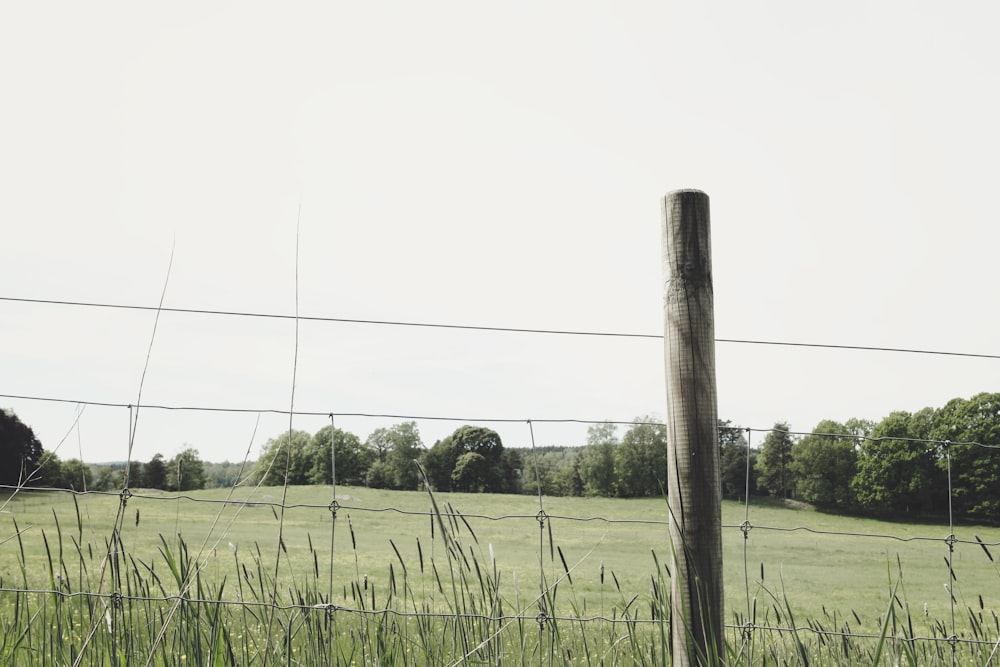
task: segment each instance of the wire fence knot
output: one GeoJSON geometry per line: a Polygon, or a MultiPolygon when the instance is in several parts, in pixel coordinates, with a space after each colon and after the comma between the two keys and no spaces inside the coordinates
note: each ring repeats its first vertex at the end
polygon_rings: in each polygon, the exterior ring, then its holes
{"type": "Polygon", "coordinates": [[[752,530],[753,526],[749,520],[745,520],[740,526],[740,529],[743,533],[745,540],[748,539],[750,531],[752,530]]]}
{"type": "Polygon", "coordinates": [[[548,516],[544,510],[545,509],[541,509],[536,513],[536,518],[541,528],[545,527],[546,520],[548,516]]]}
{"type": "Polygon", "coordinates": [[[132,492],[126,487],[121,490],[119,494],[121,507],[125,508],[129,499],[133,496],[132,492]]]}
{"type": "Polygon", "coordinates": [[[329,505],[328,508],[331,513],[333,519],[337,519],[337,513],[341,507],[340,503],[336,500],[332,500],[329,505]]]}

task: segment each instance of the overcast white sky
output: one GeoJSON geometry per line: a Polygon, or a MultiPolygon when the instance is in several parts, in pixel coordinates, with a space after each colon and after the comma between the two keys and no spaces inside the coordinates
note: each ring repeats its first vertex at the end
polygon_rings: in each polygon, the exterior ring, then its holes
{"type": "MultiPolygon", "coordinates": [[[[662,333],[660,198],[675,188],[700,188],[711,196],[717,337],[997,354],[996,244],[1000,43],[995,3],[607,2],[229,3],[5,3],[0,10],[0,297],[157,305],[173,247],[165,307],[294,314],[296,225],[300,226],[297,309],[301,315],[568,330],[662,333]]],[[[649,339],[567,337],[301,322],[294,406],[304,411],[525,419],[625,420],[665,411],[662,342],[649,339]]],[[[756,429],[784,420],[807,431],[823,419],[872,418],[997,389],[1000,360],[717,344],[719,416],[756,429]]],[[[136,403],[155,313],[0,301],[0,394],[121,403],[136,403]]],[[[164,313],[156,331],[141,401],[161,405],[287,410],[291,399],[295,322],[164,313]]],[[[195,446],[206,460],[238,460],[289,426],[286,417],[257,415],[141,411],[133,459],[195,446]]],[[[127,456],[128,410],[3,398],[52,450],[65,459],[120,460],[127,456]]],[[[535,425],[538,444],[583,444],[585,426],[535,425]]],[[[495,426],[509,447],[531,444],[524,423],[495,426]]],[[[397,420],[344,418],[337,423],[361,436],[397,420]]],[[[460,424],[419,421],[427,446],[460,424]]],[[[294,426],[315,432],[325,420],[302,417],[294,426]]]]}

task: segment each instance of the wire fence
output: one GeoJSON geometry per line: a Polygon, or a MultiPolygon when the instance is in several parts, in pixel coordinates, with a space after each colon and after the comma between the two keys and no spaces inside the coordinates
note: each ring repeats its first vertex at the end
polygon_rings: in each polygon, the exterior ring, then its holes
{"type": "MultiPolygon", "coordinates": [[[[7,635],[1,649],[8,657],[29,635],[34,618],[56,614],[48,605],[80,605],[73,664],[97,664],[87,649],[106,633],[115,655],[133,641],[126,629],[141,623],[154,639],[143,648],[150,664],[169,630],[190,622],[191,609],[203,609],[202,624],[225,608],[262,630],[247,655],[270,657],[274,623],[291,633],[291,613],[331,625],[353,617],[360,628],[369,619],[382,631],[390,621],[426,629],[426,621],[483,625],[482,634],[440,631],[436,640],[451,647],[454,664],[473,659],[511,628],[535,637],[531,650],[542,665],[566,660],[559,637],[594,625],[612,647],[641,632],[670,633],[667,507],[636,500],[615,507],[645,513],[626,516],[582,513],[583,504],[544,495],[539,480],[536,495],[511,498],[512,512],[460,511],[455,505],[469,497],[437,492],[384,496],[391,504],[379,506],[357,500],[355,488],[338,486],[333,460],[333,485],[311,489],[280,488],[280,498],[241,480],[217,492],[165,493],[128,486],[137,415],[156,411],[268,415],[299,419],[336,420],[346,418],[525,424],[528,467],[538,464],[533,423],[601,424],[604,420],[523,419],[301,411],[294,407],[263,409],[98,402],[75,399],[2,394],[5,399],[58,402],[129,413],[124,486],[118,491],[47,489],[27,483],[6,487],[1,511],[10,517],[10,533],[1,536],[0,606],[22,620],[20,640],[7,635]],[[638,558],[605,550],[601,545],[613,531],[622,531],[619,549],[648,550],[652,571],[634,571],[638,558]],[[574,535],[587,523],[603,527],[596,544],[579,544],[574,535]],[[417,526],[388,533],[386,514],[417,526]],[[505,565],[494,551],[511,550],[515,561],[505,565]],[[381,545],[358,538],[361,534],[381,537],[381,545]],[[219,555],[229,551],[233,561],[224,565],[219,555]],[[237,581],[223,591],[226,575],[237,581]]],[[[908,439],[944,452],[948,483],[946,525],[912,523],[913,534],[867,530],[845,530],[817,514],[776,514],[750,498],[751,456],[758,439],[773,429],[739,428],[746,436],[747,492],[741,505],[729,504],[723,526],[728,555],[741,554],[726,576],[731,621],[726,627],[736,661],[754,664],[767,651],[759,646],[762,637],[814,638],[816,643],[895,644],[904,648],[925,645],[951,664],[988,664],[995,661],[1000,643],[1000,622],[988,589],[1000,582],[992,550],[1000,546],[1000,532],[955,525],[950,453],[954,448],[981,447],[995,455],[1000,447],[981,443],[908,439]],[[794,612],[795,582],[808,586],[827,569],[851,567],[850,552],[824,563],[838,540],[846,540],[851,550],[861,541],[882,554],[884,589],[829,590],[829,600],[869,596],[881,600],[882,612],[870,619],[854,609],[826,609],[797,622],[794,612]],[[903,558],[880,545],[922,545],[914,556],[922,561],[920,572],[939,572],[936,595],[923,608],[926,632],[917,631],[903,589],[903,558]],[[816,566],[773,585],[764,570],[791,572],[800,558],[816,566]],[[777,526],[768,522],[776,517],[807,516],[809,523],[777,526]],[[776,543],[789,554],[767,552],[776,543]]],[[[853,578],[870,582],[860,571],[836,577],[836,587],[853,578]]],[[[248,467],[255,435],[241,461],[248,467]]]]}
{"type": "MultiPolygon", "coordinates": [[[[444,508],[419,508],[420,501],[409,497],[406,504],[375,506],[357,502],[353,487],[326,486],[329,497],[315,502],[319,488],[309,491],[310,500],[269,495],[264,489],[237,482],[220,497],[204,493],[169,493],[125,487],[118,492],[86,490],[47,489],[25,485],[5,488],[4,512],[11,514],[14,530],[1,538],[9,556],[19,549],[26,572],[14,586],[8,572],[3,577],[0,594],[13,596],[32,595],[69,600],[84,598],[105,608],[91,615],[90,635],[106,622],[107,613],[134,605],[204,605],[208,607],[242,607],[274,612],[331,613],[371,618],[488,620],[497,624],[527,623],[545,633],[545,627],[555,624],[654,627],[664,622],[665,607],[656,577],[616,577],[615,583],[622,602],[595,613],[578,605],[559,605],[546,598],[556,589],[573,585],[587,589],[587,584],[572,584],[573,577],[583,581],[582,568],[595,557],[589,554],[576,561],[568,561],[558,536],[574,532],[573,525],[600,524],[608,531],[638,527],[655,536],[647,544],[660,546],[660,555],[669,554],[665,505],[653,517],[588,515],[556,510],[550,505],[557,501],[563,509],[568,499],[548,497],[540,492],[534,500],[524,496],[517,499],[520,508],[531,502],[531,511],[492,513],[458,510],[446,494],[438,494],[444,508]],[[477,544],[480,535],[492,532],[479,527],[483,524],[514,525],[488,543],[499,550],[502,538],[526,544],[537,531],[535,566],[516,565],[521,576],[533,567],[539,568],[532,586],[538,591],[509,611],[489,614],[478,608],[450,609],[438,591],[437,608],[401,608],[393,604],[391,595],[380,604],[374,591],[399,589],[394,574],[379,574],[348,567],[351,559],[358,560],[356,533],[367,531],[372,518],[389,513],[415,523],[417,527],[400,534],[416,536],[445,529],[456,536],[463,532],[477,544]],[[194,581],[212,574],[212,559],[233,547],[229,541],[242,521],[260,525],[260,511],[268,512],[283,525],[305,522],[329,529],[329,546],[318,547],[318,535],[307,535],[312,561],[289,557],[286,541],[301,540],[302,536],[279,535],[271,550],[256,545],[254,564],[258,578],[243,576],[245,584],[255,580],[259,588],[256,597],[232,591],[232,596],[200,596],[194,581]],[[133,558],[149,565],[157,555],[170,564],[169,547],[161,536],[159,542],[137,539],[144,516],[159,517],[159,527],[170,524],[158,506],[172,505],[175,515],[171,533],[179,535],[194,531],[188,516],[210,519],[212,523],[198,548],[186,557],[193,564],[184,576],[175,576],[176,592],[161,585],[159,594],[141,594],[121,586],[121,566],[113,562],[133,558]],[[28,506],[76,508],[78,538],[72,545],[79,551],[89,533],[95,539],[103,532],[105,553],[101,554],[99,575],[89,579],[91,590],[68,590],[70,576],[66,566],[53,566],[51,550],[64,551],[63,535],[53,545],[43,529],[17,522],[21,515],[40,522],[39,514],[30,512],[28,506]],[[298,572],[309,569],[328,586],[309,599],[276,592],[294,584],[298,572]],[[23,544],[29,539],[45,542],[46,562],[23,555],[33,549],[23,544]],[[287,572],[276,564],[271,577],[260,567],[268,562],[270,550],[274,558],[287,560],[287,572]],[[100,505],[107,513],[92,515],[89,523],[80,517],[90,505],[100,505]],[[49,579],[50,587],[32,585],[31,562],[43,580],[49,579]],[[273,584],[270,594],[259,587],[269,579],[273,584]],[[57,501],[58,496],[73,498],[71,503],[57,501]],[[343,524],[345,515],[350,525],[345,536],[343,524]],[[187,504],[209,510],[184,509],[187,504]],[[362,602],[366,588],[372,596],[362,602]],[[328,562],[329,573],[321,572],[328,562]]],[[[895,641],[911,645],[924,644],[940,645],[956,664],[962,663],[962,646],[992,660],[997,648],[1000,629],[995,630],[996,608],[983,602],[984,591],[972,594],[980,605],[970,604],[955,588],[960,579],[996,584],[998,575],[991,550],[1000,546],[1000,536],[959,535],[974,529],[957,530],[950,506],[946,526],[918,525],[914,527],[928,532],[915,534],[846,530],[809,524],[773,525],[748,494],[739,508],[743,521],[722,524],[727,543],[740,542],[742,576],[735,580],[727,574],[732,621],[726,625],[735,646],[750,646],[756,637],[770,634],[794,636],[809,635],[825,641],[895,641]],[[828,627],[821,616],[799,624],[792,623],[795,591],[791,590],[792,604],[786,607],[781,602],[785,593],[765,593],[765,563],[774,568],[776,559],[765,554],[770,536],[786,535],[826,539],[825,545],[806,546],[805,551],[822,563],[823,553],[831,550],[831,540],[844,539],[901,544],[920,543],[939,553],[941,591],[935,609],[942,609],[942,599],[946,613],[925,633],[900,628],[885,630],[886,614],[865,621],[876,629],[868,632],[858,629],[863,617],[853,610],[840,609],[841,627],[828,627]],[[970,629],[965,621],[983,611],[993,623],[970,629]],[[739,603],[732,603],[734,590],[740,590],[739,603]],[[963,576],[963,571],[978,570],[972,577],[963,576]],[[768,601],[766,615],[757,606],[768,601]],[[761,547],[764,554],[753,555],[761,547]]],[[[364,548],[385,567],[407,568],[408,559],[395,539],[374,528],[392,544],[364,548]]],[[[746,435],[748,485],[751,472],[749,465],[755,442],[772,429],[740,428],[746,435]]],[[[979,444],[913,439],[926,447],[987,447],[979,444]]],[[[602,552],[600,584],[604,583],[605,560],[609,561],[608,573],[613,573],[612,557],[602,552]]],[[[880,591],[890,610],[900,594],[880,591]]],[[[471,556],[470,546],[450,554],[460,561],[471,556]]],[[[323,417],[335,421],[338,415],[310,413],[296,417],[323,417]]],[[[140,409],[187,410],[168,406],[144,406],[140,409]]],[[[496,560],[478,566],[504,569],[496,560]]],[[[538,458],[528,453],[525,463],[530,468],[538,458]]],[[[524,420],[531,439],[534,435],[532,422],[524,420]]],[[[57,529],[60,516],[44,526],[57,529]]],[[[116,405],[114,409],[136,410],[136,406],[116,405]]],[[[405,419],[425,419],[414,415],[393,415],[405,419]]],[[[438,534],[437,550],[447,550],[438,534]]],[[[869,590],[849,592],[854,596],[873,593],[869,590]]],[[[650,505],[636,505],[636,510],[649,511],[650,505]]],[[[810,512],[799,516],[815,519],[818,515],[810,512]]],[[[433,584],[442,588],[439,572],[433,584]]],[[[662,564],[668,568],[669,558],[661,558],[662,564]]],[[[927,548],[917,552],[926,559],[927,548]]],[[[660,573],[668,581],[669,571],[660,573]]],[[[737,651],[749,658],[749,651],[737,651]]],[[[855,437],[844,434],[830,437],[855,437]]]]}

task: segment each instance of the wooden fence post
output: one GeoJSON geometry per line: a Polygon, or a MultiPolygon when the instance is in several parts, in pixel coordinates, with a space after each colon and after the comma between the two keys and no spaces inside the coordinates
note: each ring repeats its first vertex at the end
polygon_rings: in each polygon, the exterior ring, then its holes
{"type": "Polygon", "coordinates": [[[669,529],[672,544],[671,599],[671,625],[673,666],[716,665],[724,663],[724,605],[722,568],[721,499],[715,369],[713,289],[711,263],[709,197],[696,189],[670,192],[663,200],[663,243],[666,386],[667,392],[668,458],[667,464],[669,529]]]}

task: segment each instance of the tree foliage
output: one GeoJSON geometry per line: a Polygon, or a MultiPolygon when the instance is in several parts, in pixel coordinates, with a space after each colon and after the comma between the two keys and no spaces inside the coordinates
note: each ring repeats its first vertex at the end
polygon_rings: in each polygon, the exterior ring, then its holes
{"type": "Polygon", "coordinates": [[[372,432],[366,441],[366,446],[373,454],[374,458],[366,480],[369,486],[382,488],[416,490],[421,482],[419,471],[415,463],[423,453],[423,447],[416,422],[408,421],[385,428],[379,428],[372,432]]]}
{"type": "MultiPolygon", "coordinates": [[[[532,449],[525,463],[521,483],[525,493],[539,493],[555,496],[582,496],[583,488],[579,464],[581,453],[574,447],[543,446],[532,449]]],[[[516,450],[506,450],[516,455],[516,450]]]]}
{"type": "Polygon", "coordinates": [[[120,464],[110,464],[108,465],[99,465],[93,466],[93,485],[92,490],[101,491],[119,491],[123,488],[124,482],[124,466],[120,464]]]}
{"type": "Polygon", "coordinates": [[[667,434],[665,425],[656,422],[654,418],[647,416],[638,418],[635,424],[626,432],[614,453],[614,468],[615,472],[614,487],[615,495],[619,497],[633,497],[656,496],[665,494],[667,489],[666,469],[667,465],[667,434]]]}
{"type": "Polygon", "coordinates": [[[719,420],[720,474],[722,497],[732,499],[745,499],[748,491],[750,495],[757,495],[757,474],[756,470],[757,452],[749,449],[744,429],[732,425],[730,420],[719,420]]]}
{"type": "Polygon", "coordinates": [[[935,413],[932,438],[948,442],[937,454],[939,469],[946,470],[950,461],[954,511],[960,514],[983,519],[995,519],[1000,513],[1000,460],[996,448],[1000,446],[1000,393],[980,393],[967,400],[956,397],[935,413]]]}
{"type": "Polygon", "coordinates": [[[91,467],[78,459],[70,459],[62,463],[61,468],[63,485],[67,488],[77,491],[86,491],[91,489],[93,485],[93,478],[91,467]]]}
{"type": "Polygon", "coordinates": [[[846,425],[830,420],[824,420],[817,425],[811,434],[805,436],[792,446],[790,468],[796,481],[796,498],[826,508],[838,507],[847,509],[854,504],[854,495],[851,484],[857,470],[857,441],[846,425]]]}
{"type": "Polygon", "coordinates": [[[937,467],[935,447],[919,440],[928,438],[932,427],[933,411],[929,408],[915,414],[897,410],[886,417],[873,428],[868,439],[862,440],[858,454],[857,473],[851,485],[862,509],[874,513],[895,515],[912,512],[925,513],[933,511],[936,505],[945,506],[946,488],[943,472],[937,467]]]}
{"type": "Polygon", "coordinates": [[[792,449],[795,443],[794,439],[789,432],[789,424],[782,422],[777,422],[765,438],[756,462],[759,487],[773,496],[784,498],[790,498],[794,490],[794,474],[791,468],[792,456],[792,449]]]}
{"type": "Polygon", "coordinates": [[[422,458],[432,487],[440,490],[461,491],[504,492],[509,491],[508,480],[512,477],[504,469],[503,447],[499,434],[488,428],[468,425],[459,427],[455,432],[436,443],[422,458]],[[479,457],[469,457],[468,454],[477,454],[479,457]]]}
{"type": "Polygon", "coordinates": [[[579,474],[582,484],[582,494],[589,496],[614,496],[615,473],[614,464],[615,449],[619,444],[616,432],[617,428],[615,424],[607,423],[591,425],[588,429],[587,443],[580,455],[578,461],[579,474]]]}
{"type": "Polygon", "coordinates": [[[162,454],[157,453],[147,462],[143,465],[141,486],[153,489],[160,489],[165,490],[167,487],[167,465],[162,454]]]}
{"type": "Polygon", "coordinates": [[[308,432],[299,430],[289,430],[266,442],[254,468],[254,480],[266,486],[301,485],[309,483],[308,476],[315,462],[307,458],[308,449],[313,437],[308,432]]]}
{"type": "Polygon", "coordinates": [[[321,429],[304,445],[305,451],[302,455],[307,470],[303,481],[289,481],[289,484],[332,484],[334,462],[336,466],[336,480],[338,484],[351,485],[363,485],[370,465],[371,452],[363,446],[360,440],[355,434],[328,426],[321,429]],[[336,455],[335,463],[331,455],[331,446],[336,455]]]}
{"type": "Polygon", "coordinates": [[[0,484],[9,486],[30,485],[39,481],[37,472],[43,456],[42,445],[30,427],[23,423],[13,411],[5,409],[0,411],[0,484]]]}
{"type": "Polygon", "coordinates": [[[167,490],[176,491],[183,491],[201,489],[205,486],[205,477],[204,466],[196,449],[188,447],[174,456],[166,465],[166,482],[167,490]]]}
{"type": "Polygon", "coordinates": [[[230,488],[239,483],[246,475],[249,470],[248,466],[242,462],[221,461],[223,462],[213,463],[206,462],[204,466],[206,481],[206,488],[230,488]]]}

